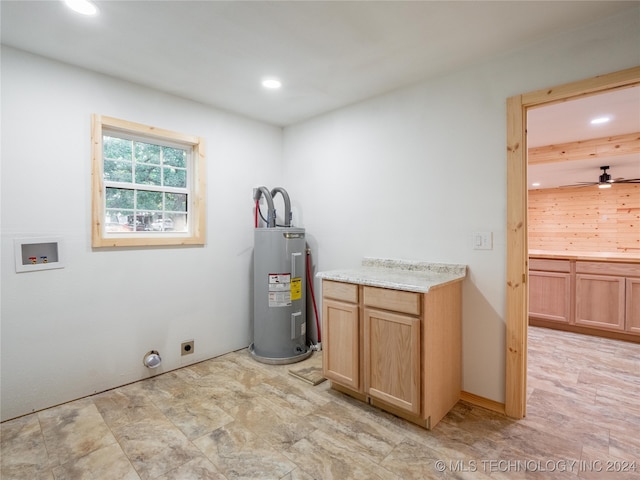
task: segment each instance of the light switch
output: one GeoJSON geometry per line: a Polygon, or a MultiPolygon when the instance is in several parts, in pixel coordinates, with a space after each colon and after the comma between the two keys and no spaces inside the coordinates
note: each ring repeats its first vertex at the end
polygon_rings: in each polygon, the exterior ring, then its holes
{"type": "Polygon", "coordinates": [[[478,250],[492,250],[492,232],[473,232],[473,249],[478,250]]]}

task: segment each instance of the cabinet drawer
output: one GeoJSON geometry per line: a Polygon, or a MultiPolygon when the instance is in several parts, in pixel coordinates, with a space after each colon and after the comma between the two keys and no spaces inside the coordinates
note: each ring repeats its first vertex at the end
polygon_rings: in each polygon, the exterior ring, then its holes
{"type": "Polygon", "coordinates": [[[529,270],[542,271],[555,272],[570,273],[570,260],[539,259],[531,258],[529,261],[529,270]]]}
{"type": "Polygon", "coordinates": [[[603,275],[634,277],[640,277],[640,264],[598,262],[578,261],[576,264],[576,273],[603,275]]]}
{"type": "Polygon", "coordinates": [[[383,288],[365,286],[363,292],[363,301],[364,305],[415,315],[420,315],[421,311],[421,295],[418,293],[408,292],[383,288]]]}
{"type": "Polygon", "coordinates": [[[358,303],[358,285],[347,283],[327,280],[323,280],[322,285],[322,293],[323,297],[354,303],[358,303]]]}

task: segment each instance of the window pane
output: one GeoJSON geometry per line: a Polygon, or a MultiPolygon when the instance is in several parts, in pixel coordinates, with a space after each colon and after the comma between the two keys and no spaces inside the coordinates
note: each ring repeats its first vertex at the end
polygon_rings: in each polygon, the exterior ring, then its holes
{"type": "Polygon", "coordinates": [[[173,214],[171,215],[173,222],[173,231],[178,232],[186,232],[187,230],[187,214],[173,214]]]}
{"type": "Polygon", "coordinates": [[[150,165],[138,164],[137,163],[135,171],[135,183],[141,184],[154,185],[161,185],[161,169],[162,168],[150,165]]]}
{"type": "Polygon", "coordinates": [[[186,169],[167,168],[163,168],[164,178],[164,185],[174,187],[186,188],[187,184],[186,179],[186,169]]]}
{"type": "Polygon", "coordinates": [[[135,158],[137,162],[151,163],[156,164],[160,164],[160,152],[161,148],[159,145],[151,144],[140,142],[135,142],[135,158]]]}
{"type": "Polygon", "coordinates": [[[134,190],[112,188],[106,187],[106,195],[105,199],[107,208],[134,209],[134,190]]]}
{"type": "Polygon", "coordinates": [[[104,180],[131,183],[132,181],[132,162],[121,161],[105,160],[104,163],[104,180]]]}
{"type": "Polygon", "coordinates": [[[150,212],[141,212],[138,210],[134,220],[134,215],[128,215],[128,225],[132,231],[140,232],[151,231],[152,215],[150,212]]]}
{"type": "Polygon", "coordinates": [[[186,151],[182,149],[178,149],[169,147],[163,147],[163,158],[164,164],[177,167],[186,167],[186,151]]]}
{"type": "Polygon", "coordinates": [[[105,227],[105,232],[127,232],[132,231],[131,227],[128,224],[128,217],[133,214],[133,210],[111,209],[106,210],[105,227]]]}
{"type": "Polygon", "coordinates": [[[138,210],[162,210],[162,192],[146,191],[142,191],[138,190],[137,193],[137,203],[136,205],[138,210]]]}
{"type": "Polygon", "coordinates": [[[167,211],[182,212],[187,212],[187,194],[165,193],[165,208],[167,211]]]}
{"type": "Polygon", "coordinates": [[[103,157],[106,159],[132,160],[132,141],[124,139],[107,136],[103,136],[103,157]]]}
{"type": "Polygon", "coordinates": [[[174,231],[174,223],[172,218],[168,215],[162,216],[161,214],[152,224],[152,231],[174,231]]]}

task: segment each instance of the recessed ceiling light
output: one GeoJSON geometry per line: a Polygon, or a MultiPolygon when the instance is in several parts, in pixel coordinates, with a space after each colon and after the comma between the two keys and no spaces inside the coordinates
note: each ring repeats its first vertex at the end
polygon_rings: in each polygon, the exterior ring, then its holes
{"type": "Polygon", "coordinates": [[[87,0],[64,0],[64,3],[71,9],[76,12],[80,14],[89,16],[96,15],[98,11],[97,7],[91,2],[87,0]]]}
{"type": "Polygon", "coordinates": [[[531,184],[533,185],[531,186],[536,187],[538,187],[542,184],[538,182],[535,182],[531,184]]]}
{"type": "Polygon", "coordinates": [[[605,117],[600,117],[592,119],[590,122],[592,125],[603,124],[608,122],[612,119],[610,117],[604,116],[605,117]]]}
{"type": "Polygon", "coordinates": [[[263,87],[268,89],[272,89],[272,90],[281,88],[282,84],[281,81],[275,78],[267,78],[262,81],[262,85],[263,87]]]}

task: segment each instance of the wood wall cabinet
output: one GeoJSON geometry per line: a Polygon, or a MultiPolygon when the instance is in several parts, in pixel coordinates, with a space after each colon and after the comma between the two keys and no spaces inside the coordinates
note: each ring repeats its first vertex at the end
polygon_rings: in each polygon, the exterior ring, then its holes
{"type": "Polygon", "coordinates": [[[323,279],[323,369],[325,377],[329,379],[333,388],[372,404],[427,428],[432,428],[459,401],[461,386],[461,281],[433,288],[427,294],[332,281],[323,279]]]}
{"type": "Polygon", "coordinates": [[[606,261],[570,260],[531,258],[529,276],[529,318],[530,324],[640,342],[640,264],[606,261]]]}

